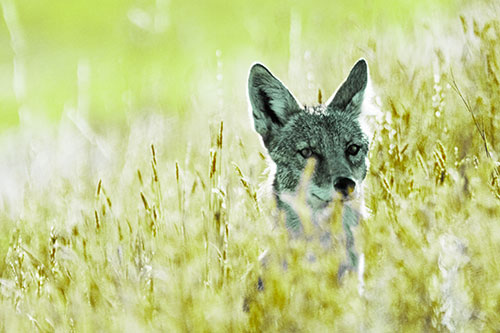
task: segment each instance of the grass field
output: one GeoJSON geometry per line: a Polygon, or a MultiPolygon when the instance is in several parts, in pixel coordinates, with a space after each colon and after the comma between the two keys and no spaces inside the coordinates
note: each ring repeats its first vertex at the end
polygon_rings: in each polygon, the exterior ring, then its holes
{"type": "Polygon", "coordinates": [[[4,20],[0,20],[0,160],[0,330],[5,332],[184,331],[202,332],[263,331],[359,332],[500,331],[500,322],[500,206],[500,6],[493,1],[419,1],[322,2],[316,4],[277,2],[167,1],[62,1],[0,0],[4,20]],[[251,126],[246,97],[247,71],[254,60],[265,62],[304,103],[315,103],[320,88],[328,98],[360,56],[368,60],[379,113],[369,119],[374,132],[370,150],[370,169],[366,179],[365,200],[370,213],[356,230],[356,246],[365,255],[364,293],[360,294],[357,275],[348,273],[339,283],[336,273],[344,255],[340,221],[332,221],[336,251],[322,251],[318,243],[289,240],[287,231],[276,216],[271,198],[265,195],[268,178],[264,150],[251,126]],[[323,253],[313,262],[304,259],[310,250],[323,253]],[[264,292],[255,288],[259,275],[265,282],[264,292]],[[270,254],[265,270],[258,258],[270,254]]]}

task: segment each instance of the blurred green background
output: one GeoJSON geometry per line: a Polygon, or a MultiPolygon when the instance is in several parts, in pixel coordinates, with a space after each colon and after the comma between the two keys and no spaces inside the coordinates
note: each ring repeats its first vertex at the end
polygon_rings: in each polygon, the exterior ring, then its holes
{"type": "MultiPolygon", "coordinates": [[[[218,94],[237,96],[242,105],[247,71],[251,63],[257,60],[264,62],[283,76],[293,59],[305,56],[314,65],[316,58],[326,59],[342,53],[342,47],[349,44],[350,39],[388,30],[395,32],[412,30],[413,18],[433,13],[437,7],[447,6],[446,12],[453,12],[454,1],[449,0],[393,1],[371,0],[345,1],[251,1],[107,0],[103,1],[91,0],[2,0],[3,18],[0,22],[0,129],[17,125],[25,112],[53,120],[59,119],[64,110],[74,108],[87,115],[94,124],[110,121],[119,122],[138,112],[164,112],[174,115],[188,114],[193,108],[193,100],[199,99],[196,112],[203,112],[216,106],[203,103],[203,97],[218,94]]],[[[360,51],[358,56],[366,56],[367,49],[360,51]]],[[[339,77],[330,85],[336,87],[339,77]]],[[[368,41],[361,48],[370,46],[368,41]]],[[[318,86],[327,85],[319,81],[318,86]]]]}
{"type": "Polygon", "coordinates": [[[387,1],[198,1],[0,0],[0,257],[0,332],[63,331],[198,331],[362,331],[389,332],[500,331],[500,267],[496,259],[500,250],[500,160],[500,15],[499,0],[387,1]],[[278,227],[271,196],[265,150],[253,129],[247,112],[246,81],[250,64],[261,60],[285,83],[302,103],[315,102],[321,87],[325,101],[359,57],[367,58],[379,113],[366,121],[375,131],[369,152],[370,166],[366,179],[365,204],[369,212],[354,237],[365,258],[365,293],[361,297],[356,273],[347,275],[341,283],[335,278],[344,255],[339,213],[331,217],[333,247],[313,261],[306,260],[319,242],[288,241],[286,230],[278,227]],[[263,293],[254,287],[260,275],[267,284],[263,293]],[[242,311],[247,299],[251,308],[247,315],[242,311]],[[269,264],[262,257],[271,253],[269,264]]]}

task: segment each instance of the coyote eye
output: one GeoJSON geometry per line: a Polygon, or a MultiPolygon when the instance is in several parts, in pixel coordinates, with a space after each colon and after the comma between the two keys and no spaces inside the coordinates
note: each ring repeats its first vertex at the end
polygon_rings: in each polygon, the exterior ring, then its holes
{"type": "Polygon", "coordinates": [[[313,153],[311,149],[307,148],[303,148],[305,149],[301,149],[299,152],[303,158],[307,158],[311,157],[313,153]]]}
{"type": "Polygon", "coordinates": [[[355,144],[353,144],[349,146],[346,151],[348,155],[355,156],[359,152],[360,148],[361,147],[355,144]]]}

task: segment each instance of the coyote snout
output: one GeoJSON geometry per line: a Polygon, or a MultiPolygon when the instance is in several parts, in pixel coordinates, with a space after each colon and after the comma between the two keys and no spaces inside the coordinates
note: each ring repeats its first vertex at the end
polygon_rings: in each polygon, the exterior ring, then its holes
{"type": "Polygon", "coordinates": [[[334,187],[336,191],[342,194],[342,198],[344,199],[348,199],[354,191],[356,186],[355,182],[352,179],[343,177],[340,177],[336,179],[334,187]]]}

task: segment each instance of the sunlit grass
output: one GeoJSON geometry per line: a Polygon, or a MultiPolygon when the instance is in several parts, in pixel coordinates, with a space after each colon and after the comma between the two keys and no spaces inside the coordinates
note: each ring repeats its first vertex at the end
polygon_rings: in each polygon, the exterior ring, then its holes
{"type": "MultiPolygon", "coordinates": [[[[289,36],[297,49],[284,42],[276,57],[267,56],[284,73],[284,80],[301,100],[315,101],[318,89],[333,90],[358,56],[367,59],[381,114],[368,120],[375,131],[370,150],[370,170],[366,179],[365,202],[370,213],[356,230],[356,247],[365,256],[364,293],[360,293],[358,277],[351,272],[338,282],[336,274],[345,254],[338,213],[331,227],[334,235],[332,249],[326,251],[317,243],[290,239],[268,193],[268,175],[264,152],[250,124],[245,96],[246,74],[251,61],[216,45],[210,52],[210,69],[177,88],[188,92],[172,97],[178,90],[156,91],[155,66],[143,78],[151,84],[126,92],[97,80],[96,66],[108,67],[94,59],[74,64],[73,93],[57,95],[62,101],[60,120],[49,122],[34,109],[37,98],[19,95],[11,104],[20,106],[21,126],[2,131],[0,157],[0,329],[7,332],[26,331],[338,331],[415,332],[424,331],[492,331],[500,329],[500,266],[496,258],[500,248],[499,106],[500,96],[500,21],[493,15],[499,6],[479,2],[477,8],[469,8],[435,23],[417,16],[414,28],[396,33],[374,31],[340,43],[341,49],[326,45],[315,54],[300,37],[289,36]],[[103,104],[126,113],[125,121],[105,121],[93,116],[103,104]],[[258,291],[259,277],[264,281],[264,291],[258,291]],[[316,261],[306,260],[312,251],[316,254],[316,261]],[[180,109],[162,110],[174,104],[180,109]],[[106,88],[118,90],[106,95],[106,88]],[[234,77],[227,73],[236,68],[234,77]]],[[[287,31],[296,23],[287,22],[287,31]]],[[[302,22],[304,31],[311,26],[302,22]]]]}

